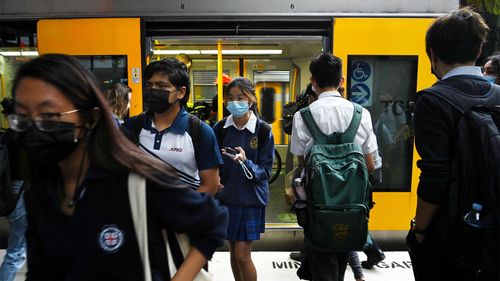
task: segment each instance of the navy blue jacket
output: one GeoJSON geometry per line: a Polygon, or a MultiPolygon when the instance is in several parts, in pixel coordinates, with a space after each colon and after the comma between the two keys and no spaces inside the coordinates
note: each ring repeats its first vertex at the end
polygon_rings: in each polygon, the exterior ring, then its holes
{"type": "MultiPolygon", "coordinates": [[[[89,173],[79,189],[76,207],[72,216],[68,216],[60,211],[58,189],[60,175],[43,170],[45,180],[39,181],[37,185],[31,186],[26,195],[28,218],[27,240],[28,244],[28,267],[27,280],[72,280],[143,281],[143,270],[131,215],[127,187],[128,174],[101,170],[89,169],[89,173]]],[[[227,224],[227,210],[206,194],[197,192],[189,188],[173,188],[161,187],[151,182],[147,182],[148,227],[162,227],[171,231],[188,233],[191,244],[208,258],[224,243],[227,224]]],[[[164,266],[158,269],[158,258],[151,255],[158,252],[158,245],[162,244],[154,234],[159,229],[149,229],[151,265],[155,281],[168,280],[168,271],[164,266]]]]}
{"type": "Polygon", "coordinates": [[[229,147],[233,148],[239,146],[244,150],[247,158],[244,164],[253,175],[253,179],[247,179],[241,166],[225,156],[223,156],[224,164],[220,170],[221,182],[225,188],[215,196],[224,204],[229,206],[248,207],[266,207],[269,200],[269,185],[268,181],[270,177],[274,153],[274,139],[271,131],[262,143],[258,144],[258,132],[263,123],[258,119],[255,132],[253,133],[246,129],[239,131],[234,126],[230,126],[224,129],[220,122],[215,125],[214,129],[217,138],[220,138],[219,130],[225,130],[224,140],[217,140],[224,147],[229,147]]]}

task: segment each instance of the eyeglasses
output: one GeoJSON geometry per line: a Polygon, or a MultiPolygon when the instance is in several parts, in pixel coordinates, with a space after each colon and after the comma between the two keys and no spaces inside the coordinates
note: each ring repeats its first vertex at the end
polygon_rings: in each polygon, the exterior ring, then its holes
{"type": "Polygon", "coordinates": [[[43,113],[36,116],[32,118],[30,116],[23,114],[11,114],[7,116],[9,123],[10,128],[15,131],[20,132],[25,132],[34,125],[41,131],[48,132],[53,132],[57,130],[60,124],[60,117],[64,115],[75,113],[80,111],[82,109],[76,109],[68,111],[59,113],[43,113]]]}

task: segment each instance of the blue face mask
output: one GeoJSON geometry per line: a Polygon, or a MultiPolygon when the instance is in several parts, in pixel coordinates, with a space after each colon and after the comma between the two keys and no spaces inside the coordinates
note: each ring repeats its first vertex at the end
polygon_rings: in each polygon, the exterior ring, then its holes
{"type": "Polygon", "coordinates": [[[227,109],[232,115],[236,117],[240,117],[247,113],[249,109],[249,105],[248,101],[230,101],[232,102],[228,102],[227,109]]]}
{"type": "Polygon", "coordinates": [[[495,76],[487,75],[488,76],[483,76],[484,80],[485,79],[492,84],[494,84],[496,79],[496,78],[495,76]]]}

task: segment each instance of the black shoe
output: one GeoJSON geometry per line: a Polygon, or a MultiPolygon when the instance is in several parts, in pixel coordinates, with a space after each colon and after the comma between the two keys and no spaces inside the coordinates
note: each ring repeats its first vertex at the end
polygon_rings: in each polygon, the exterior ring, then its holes
{"type": "Polygon", "coordinates": [[[305,255],[302,251],[300,252],[294,252],[290,253],[290,257],[292,260],[299,261],[299,262],[303,260],[305,256],[305,255]]]}
{"type": "Polygon", "coordinates": [[[378,252],[374,252],[367,255],[367,260],[362,262],[361,261],[361,266],[366,269],[371,269],[372,267],[380,262],[385,259],[385,254],[381,251],[376,251],[378,252]]]}

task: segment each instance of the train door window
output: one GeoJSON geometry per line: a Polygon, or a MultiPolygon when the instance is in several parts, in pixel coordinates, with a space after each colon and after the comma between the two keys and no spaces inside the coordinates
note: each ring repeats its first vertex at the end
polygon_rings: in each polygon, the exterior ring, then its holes
{"type": "MultiPolygon", "coordinates": [[[[257,96],[260,109],[260,113],[263,119],[268,123],[273,124],[276,122],[280,122],[281,116],[281,112],[283,105],[283,101],[289,100],[290,84],[290,71],[286,70],[287,71],[254,71],[253,76],[255,91],[257,96]]],[[[284,140],[276,139],[279,143],[283,143],[284,140]]],[[[274,137],[282,137],[283,133],[274,137]]]]}
{"type": "Polygon", "coordinates": [[[411,182],[413,147],[413,133],[410,126],[411,118],[411,107],[415,97],[416,89],[418,56],[348,56],[348,62],[347,95],[348,99],[361,105],[370,111],[374,130],[379,148],[378,154],[382,157],[382,183],[373,187],[375,191],[402,191],[409,192],[411,188],[411,182]]]}
{"type": "Polygon", "coordinates": [[[84,66],[91,70],[101,84],[102,89],[106,89],[114,83],[120,82],[128,86],[127,61],[126,56],[117,55],[111,56],[100,55],[98,56],[75,56],[84,66]]]}

